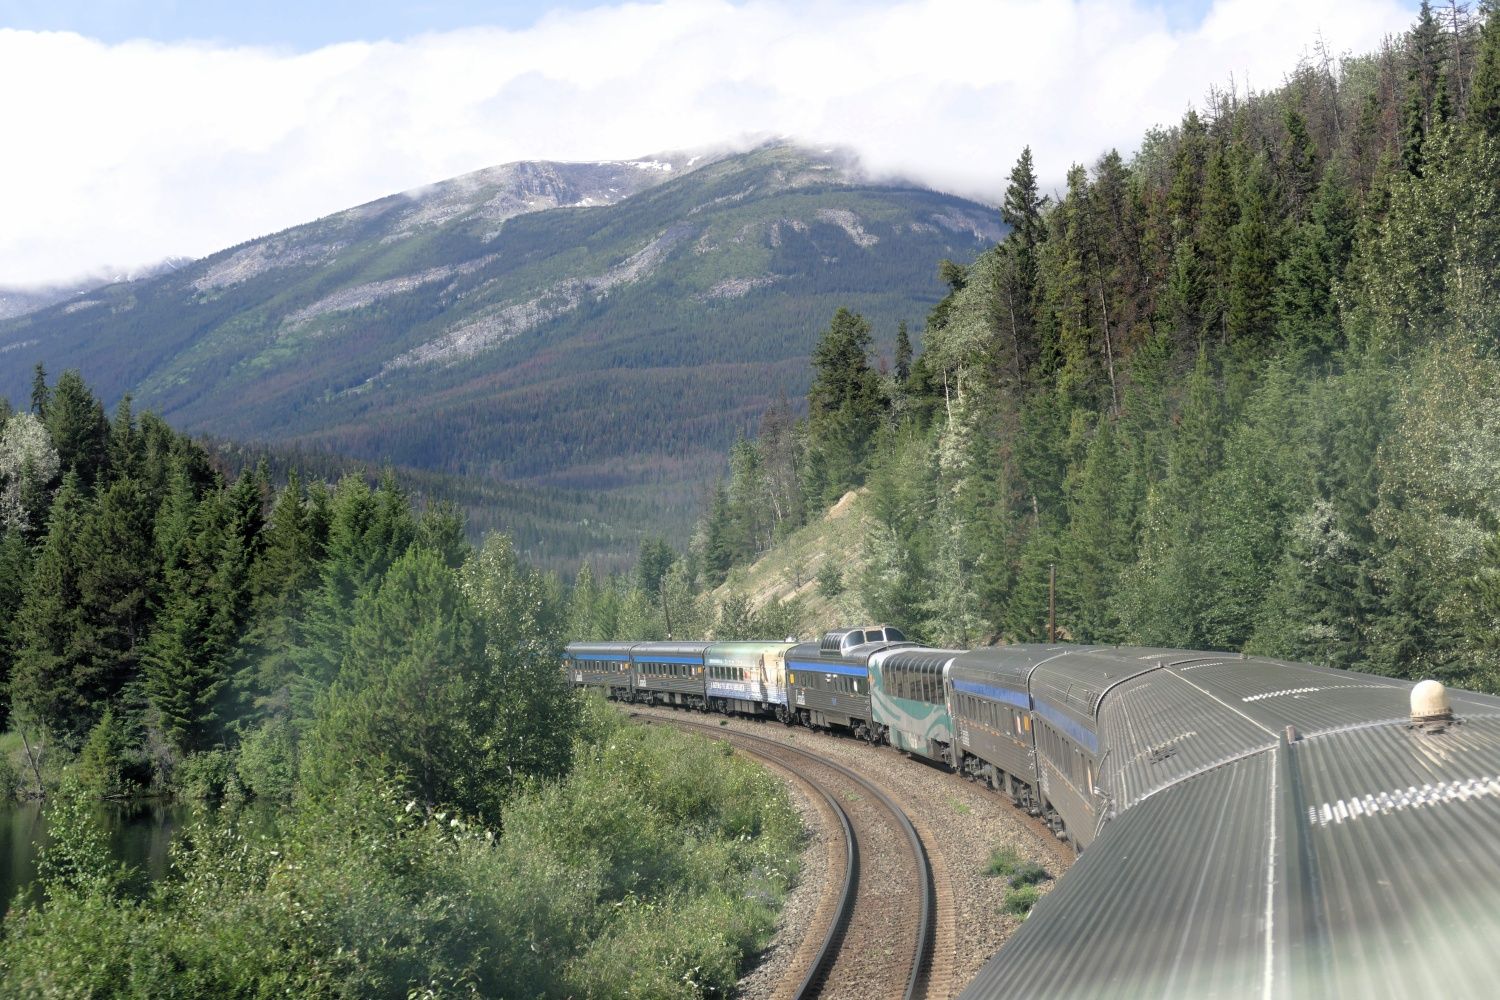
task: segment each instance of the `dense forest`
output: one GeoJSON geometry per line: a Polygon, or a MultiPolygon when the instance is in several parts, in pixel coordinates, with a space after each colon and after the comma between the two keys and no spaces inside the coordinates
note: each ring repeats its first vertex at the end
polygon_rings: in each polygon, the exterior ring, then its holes
{"type": "Polygon", "coordinates": [[[276,490],[264,462],[228,480],[208,449],[123,402],[112,420],[76,371],[50,383],[39,368],[27,409],[0,414],[0,652],[7,732],[0,741],[3,793],[45,799],[48,830],[37,891],[12,899],[0,935],[0,992],[12,996],[699,996],[728,989],[774,927],[774,907],[792,879],[801,826],[774,778],[689,737],[631,726],[601,703],[576,700],[556,666],[569,606],[556,578],[525,566],[503,534],[472,550],[453,506],[433,503],[419,513],[391,473],[372,486],[362,474],[304,483],[293,469],[276,490]],[[167,796],[204,806],[174,843],[169,874],[153,883],[113,861],[96,811],[99,800],[167,796]]]}
{"type": "Polygon", "coordinates": [[[815,352],[806,420],[773,408],[757,440],[741,442],[684,559],[690,579],[711,586],[853,488],[867,489],[872,526],[851,592],[862,614],[898,623],[926,641],[960,645],[1046,637],[1049,568],[1056,567],[1058,632],[1071,640],[1253,651],[1396,675],[1434,675],[1479,689],[1500,690],[1500,13],[1423,5],[1413,29],[1372,55],[1335,59],[1321,48],[1276,90],[1250,95],[1216,91],[1172,128],[1151,131],[1130,159],[1110,150],[1091,166],[1073,165],[1062,192],[1044,194],[1029,149],[1012,168],[1001,211],[1010,235],[970,265],[940,264],[949,293],[928,316],[917,357],[904,328],[888,365],[871,359],[871,325],[847,310],[836,313],[815,352]]]}

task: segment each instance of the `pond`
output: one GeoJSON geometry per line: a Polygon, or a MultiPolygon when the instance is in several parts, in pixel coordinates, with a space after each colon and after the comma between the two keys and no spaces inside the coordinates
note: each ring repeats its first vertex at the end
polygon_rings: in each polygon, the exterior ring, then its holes
{"type": "MultiPolygon", "coordinates": [[[[138,870],[149,880],[155,881],[167,875],[169,850],[175,833],[191,820],[195,806],[157,801],[146,801],[126,804],[100,803],[96,810],[98,821],[105,830],[114,858],[138,870]]],[[[40,848],[47,842],[46,810],[41,802],[0,802],[0,910],[8,910],[18,890],[38,891],[34,885],[40,848]]],[[[269,823],[273,810],[252,808],[250,820],[269,823]]]]}

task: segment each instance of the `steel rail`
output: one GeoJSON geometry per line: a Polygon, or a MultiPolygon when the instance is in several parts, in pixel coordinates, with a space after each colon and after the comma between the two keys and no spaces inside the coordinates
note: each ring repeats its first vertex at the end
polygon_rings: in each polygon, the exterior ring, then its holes
{"type": "MultiPolygon", "coordinates": [[[[921,900],[919,914],[916,952],[904,995],[907,1000],[916,1000],[931,965],[934,941],[936,899],[928,854],[914,826],[904,811],[878,786],[850,768],[804,749],[764,737],[738,731],[723,731],[716,726],[665,717],[662,721],[681,727],[708,731],[716,735],[775,747],[777,751],[802,757],[832,770],[864,789],[890,813],[904,834],[917,868],[918,890],[921,900]]],[[[857,848],[847,816],[824,788],[810,781],[834,806],[841,819],[849,849],[850,864],[846,866],[846,876],[839,916],[819,951],[818,959],[796,995],[799,1000],[818,995],[814,988],[820,974],[825,973],[838,953],[833,946],[835,933],[840,939],[853,907],[856,881],[857,848]]],[[[631,713],[636,718],[648,718],[631,713]]]]}

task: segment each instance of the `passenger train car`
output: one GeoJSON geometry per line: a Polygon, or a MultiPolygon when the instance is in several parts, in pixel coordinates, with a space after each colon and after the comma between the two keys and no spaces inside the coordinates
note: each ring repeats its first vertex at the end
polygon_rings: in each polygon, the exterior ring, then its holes
{"type": "Polygon", "coordinates": [[[819,642],[798,644],[786,653],[788,673],[788,708],[796,720],[812,728],[846,730],[856,737],[876,742],[883,740],[884,727],[876,724],[872,711],[869,663],[871,656],[883,650],[911,645],[898,629],[886,626],[843,629],[826,633],[819,642]]]}
{"type": "Polygon", "coordinates": [[[574,644],[563,659],[572,681],[614,697],[764,715],[882,742],[988,784],[1046,823],[1083,857],[961,995],[969,1000],[1009,997],[1493,995],[1500,976],[1500,850],[1500,698],[1274,659],[1170,649],[1030,644],[961,651],[917,647],[888,625],[830,631],[817,644],[574,644]],[[711,675],[744,647],[784,663],[784,687],[774,667],[711,675]],[[678,658],[687,670],[662,674],[678,658]]]}

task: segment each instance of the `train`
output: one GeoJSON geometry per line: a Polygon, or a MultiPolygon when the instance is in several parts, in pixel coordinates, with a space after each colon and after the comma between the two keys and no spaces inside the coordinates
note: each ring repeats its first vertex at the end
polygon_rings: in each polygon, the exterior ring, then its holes
{"type": "Polygon", "coordinates": [[[806,726],[893,748],[987,785],[1045,824],[1080,857],[961,996],[966,1000],[1006,997],[1493,996],[1500,975],[1500,767],[1500,698],[1442,686],[1245,654],[1131,646],[1016,644],[964,651],[920,646],[890,624],[832,629],[815,642],[579,643],[567,646],[562,661],[571,683],[623,702],[670,705],[806,726]]]}

